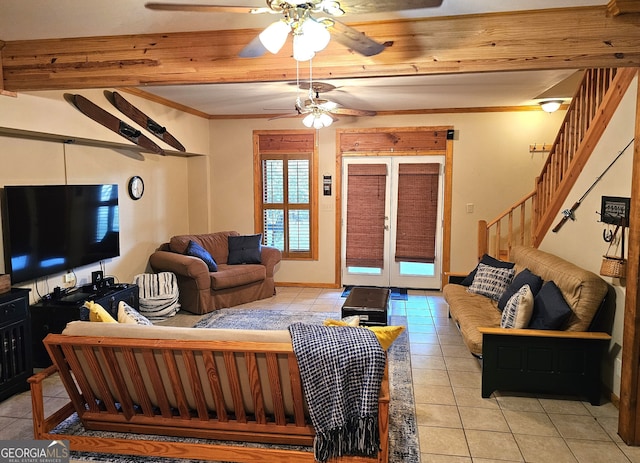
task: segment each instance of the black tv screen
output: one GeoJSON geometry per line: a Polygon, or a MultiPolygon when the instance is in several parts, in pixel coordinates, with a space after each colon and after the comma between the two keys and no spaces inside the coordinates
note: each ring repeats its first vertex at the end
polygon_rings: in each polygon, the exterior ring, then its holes
{"type": "Polygon", "coordinates": [[[114,184],[98,185],[4,186],[3,237],[5,264],[5,273],[10,273],[12,282],[17,283],[71,270],[75,268],[119,256],[119,227],[118,186],[114,184]]]}

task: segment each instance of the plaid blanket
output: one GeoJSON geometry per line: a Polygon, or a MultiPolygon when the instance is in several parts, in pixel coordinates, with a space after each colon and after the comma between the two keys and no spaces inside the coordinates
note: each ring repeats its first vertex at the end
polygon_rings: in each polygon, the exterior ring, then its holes
{"type": "Polygon", "coordinates": [[[289,326],[294,351],[298,361],[305,396],[316,435],[314,442],[314,455],[316,460],[322,462],[343,455],[375,456],[381,447],[378,425],[378,398],[385,366],[386,356],[373,332],[367,329],[350,327],[329,327],[296,323],[289,326]]]}

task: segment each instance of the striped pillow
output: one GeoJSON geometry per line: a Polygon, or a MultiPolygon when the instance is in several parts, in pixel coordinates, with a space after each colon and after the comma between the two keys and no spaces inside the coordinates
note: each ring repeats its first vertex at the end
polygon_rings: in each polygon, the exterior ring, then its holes
{"type": "Polygon", "coordinates": [[[529,285],[525,284],[508,300],[502,313],[501,324],[501,328],[514,328],[519,329],[528,327],[533,312],[534,302],[534,298],[533,293],[529,285]]]}
{"type": "Polygon", "coordinates": [[[479,294],[490,298],[496,301],[498,301],[511,282],[515,274],[514,268],[503,268],[493,267],[480,263],[478,263],[477,271],[472,283],[469,287],[467,291],[473,293],[479,294]]]}

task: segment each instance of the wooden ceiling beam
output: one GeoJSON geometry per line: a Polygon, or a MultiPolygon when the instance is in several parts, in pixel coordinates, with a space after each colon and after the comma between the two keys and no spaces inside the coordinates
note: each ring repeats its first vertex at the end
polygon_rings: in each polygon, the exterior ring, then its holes
{"type": "MultiPolygon", "coordinates": [[[[640,17],[636,15],[610,15],[606,6],[488,14],[350,24],[380,42],[390,41],[394,44],[377,56],[365,57],[346,49],[334,40],[313,59],[313,77],[319,79],[526,70],[640,66],[640,17]]],[[[258,30],[217,31],[18,41],[7,41],[2,52],[3,89],[11,92],[133,86],[296,80],[296,63],[291,57],[291,39],[279,54],[249,60],[237,57],[238,52],[258,34],[258,30]]],[[[300,76],[308,76],[308,64],[300,63],[300,76]]]]}

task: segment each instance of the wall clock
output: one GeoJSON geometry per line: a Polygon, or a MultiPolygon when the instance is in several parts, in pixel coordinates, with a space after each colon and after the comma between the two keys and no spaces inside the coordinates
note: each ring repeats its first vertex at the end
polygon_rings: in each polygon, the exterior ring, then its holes
{"type": "Polygon", "coordinates": [[[129,181],[128,186],[128,191],[130,196],[134,201],[139,199],[143,196],[144,190],[144,183],[143,179],[139,176],[133,176],[129,181]]]}

